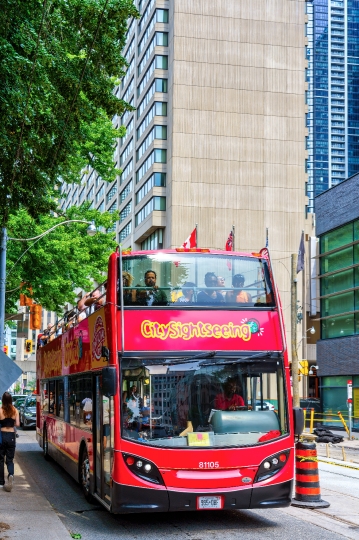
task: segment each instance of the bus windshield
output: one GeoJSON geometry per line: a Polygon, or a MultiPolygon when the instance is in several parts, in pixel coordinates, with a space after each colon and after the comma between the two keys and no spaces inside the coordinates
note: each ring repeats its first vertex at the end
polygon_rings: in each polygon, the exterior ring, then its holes
{"type": "Polygon", "coordinates": [[[265,360],[249,362],[238,358],[216,358],[191,361],[171,360],[154,360],[122,359],[122,436],[142,444],[164,447],[219,447],[255,445],[270,439],[275,439],[288,432],[288,424],[285,386],[282,360],[265,360]]]}
{"type": "MultiPolygon", "coordinates": [[[[193,253],[170,253],[156,252],[152,254],[123,257],[122,280],[123,287],[124,305],[132,307],[141,306],[155,307],[162,306],[172,306],[181,309],[185,307],[198,306],[231,308],[242,307],[263,307],[274,306],[273,294],[266,260],[257,257],[241,256],[227,256],[223,254],[193,253]]],[[[121,305],[121,297],[117,303],[121,305]]]]}

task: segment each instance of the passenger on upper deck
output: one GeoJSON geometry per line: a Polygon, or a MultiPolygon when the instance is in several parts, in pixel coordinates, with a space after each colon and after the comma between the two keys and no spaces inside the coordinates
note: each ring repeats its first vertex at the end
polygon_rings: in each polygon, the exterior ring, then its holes
{"type": "Polygon", "coordinates": [[[245,279],[242,274],[235,274],[232,279],[232,283],[234,288],[233,291],[227,292],[226,297],[226,303],[251,303],[252,301],[251,295],[247,292],[242,290],[244,285],[245,279]]]}
{"type": "Polygon", "coordinates": [[[190,282],[185,282],[182,287],[182,291],[183,295],[178,298],[175,303],[192,303],[194,299],[194,293],[196,286],[194,283],[190,282]]]}
{"type": "MultiPolygon", "coordinates": [[[[131,290],[128,288],[132,285],[134,277],[128,272],[123,270],[122,275],[123,293],[124,301],[124,305],[131,305],[136,303],[136,291],[135,289],[131,290]]],[[[119,288],[119,283],[118,286],[119,288]]]]}
{"type": "Polygon", "coordinates": [[[198,294],[197,299],[197,304],[216,304],[223,303],[224,299],[221,293],[215,289],[218,285],[217,280],[217,275],[213,272],[207,272],[204,279],[206,287],[208,288],[208,290],[202,291],[198,294]]]}
{"type": "Polygon", "coordinates": [[[137,290],[136,299],[136,304],[142,305],[153,306],[151,305],[158,306],[160,305],[165,306],[169,303],[165,291],[159,289],[156,283],[157,277],[156,272],[152,270],[148,270],[145,274],[144,279],[147,289],[145,290],[143,289],[137,290]]]}

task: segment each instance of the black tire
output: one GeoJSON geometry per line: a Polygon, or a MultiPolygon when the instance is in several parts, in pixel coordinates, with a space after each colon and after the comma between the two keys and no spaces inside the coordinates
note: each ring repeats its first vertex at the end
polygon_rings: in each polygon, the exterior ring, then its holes
{"type": "Polygon", "coordinates": [[[50,458],[50,456],[48,452],[48,440],[47,431],[46,427],[44,427],[43,434],[43,453],[44,459],[48,461],[50,458]]]}
{"type": "Polygon", "coordinates": [[[80,482],[83,493],[86,500],[91,503],[94,499],[91,493],[90,467],[88,452],[86,447],[84,447],[81,453],[80,470],[80,482]]]}
{"type": "Polygon", "coordinates": [[[23,423],[20,417],[20,427],[23,427],[23,423]]]}

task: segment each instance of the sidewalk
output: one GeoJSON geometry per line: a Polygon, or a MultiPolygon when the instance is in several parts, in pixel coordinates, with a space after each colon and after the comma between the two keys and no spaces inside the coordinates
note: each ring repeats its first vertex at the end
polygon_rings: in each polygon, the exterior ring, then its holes
{"type": "Polygon", "coordinates": [[[11,494],[0,489],[0,538],[24,540],[49,540],[70,540],[70,534],[52,507],[37,486],[37,485],[30,473],[23,467],[20,454],[16,454],[15,467],[14,486],[11,494]]]}
{"type": "Polygon", "coordinates": [[[353,432],[352,435],[355,439],[349,440],[346,431],[330,430],[334,434],[344,438],[343,442],[334,444],[330,443],[329,444],[317,442],[317,454],[321,461],[329,463],[341,464],[348,467],[353,464],[357,469],[357,464],[359,464],[359,432],[353,432]]]}

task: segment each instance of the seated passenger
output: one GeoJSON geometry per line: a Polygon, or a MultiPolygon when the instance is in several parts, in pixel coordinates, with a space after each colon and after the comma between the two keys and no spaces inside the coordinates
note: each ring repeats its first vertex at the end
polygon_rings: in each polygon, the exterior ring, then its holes
{"type": "Polygon", "coordinates": [[[223,303],[224,299],[221,293],[215,289],[217,286],[217,278],[216,274],[212,272],[208,272],[205,276],[205,284],[208,289],[200,292],[197,296],[197,304],[216,304],[223,303]]]}
{"type": "Polygon", "coordinates": [[[123,270],[122,275],[123,294],[124,300],[124,305],[131,305],[135,303],[136,303],[136,291],[134,290],[129,290],[128,287],[131,287],[134,278],[133,277],[129,272],[123,270]]]}
{"type": "Polygon", "coordinates": [[[194,283],[190,282],[186,282],[183,284],[182,291],[183,295],[178,298],[175,303],[192,303],[194,300],[194,291],[196,286],[194,283]]]}
{"type": "Polygon", "coordinates": [[[242,397],[237,393],[237,383],[235,379],[229,378],[224,385],[224,390],[223,394],[218,394],[215,399],[215,403],[214,408],[220,410],[235,410],[240,407],[244,407],[244,401],[242,397]]]}
{"type": "Polygon", "coordinates": [[[228,291],[226,294],[226,303],[251,303],[252,301],[251,295],[247,291],[242,290],[244,285],[245,279],[242,274],[235,274],[232,279],[233,291],[228,291]]]}
{"type": "MultiPolygon", "coordinates": [[[[225,278],[221,276],[217,276],[217,286],[220,287],[224,288],[225,286],[225,278]]],[[[220,290],[220,295],[221,293],[224,298],[226,294],[226,291],[224,290],[220,290]]]]}
{"type": "Polygon", "coordinates": [[[136,291],[136,304],[143,305],[152,306],[165,306],[169,303],[165,291],[159,289],[156,283],[157,277],[156,272],[152,270],[149,270],[145,273],[144,278],[145,284],[147,288],[140,290],[142,289],[136,291]]]}

